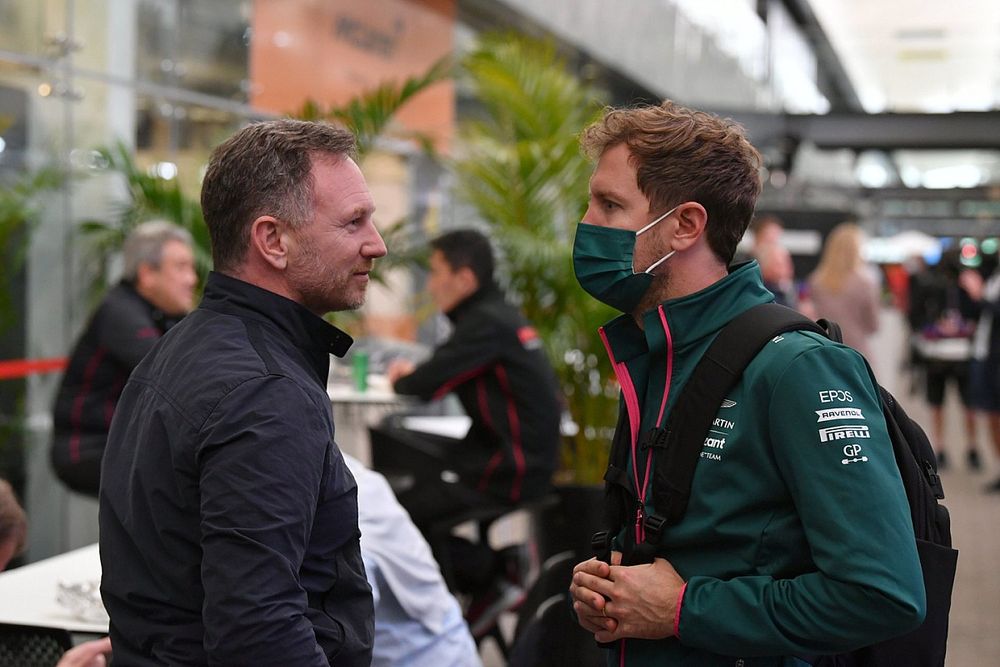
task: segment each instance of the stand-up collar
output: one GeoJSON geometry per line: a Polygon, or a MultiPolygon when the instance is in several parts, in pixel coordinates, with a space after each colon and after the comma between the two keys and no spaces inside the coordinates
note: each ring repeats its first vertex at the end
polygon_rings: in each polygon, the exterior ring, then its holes
{"type": "Polygon", "coordinates": [[[445,314],[453,323],[477,303],[493,299],[502,299],[502,294],[500,290],[496,285],[492,283],[480,288],[455,306],[445,314]]]}
{"type": "MultiPolygon", "coordinates": [[[[731,319],[752,306],[773,301],[773,295],[763,286],[757,261],[753,260],[734,266],[726,277],[701,290],[685,296],[663,302],[662,306],[672,333],[673,344],[676,349],[682,349],[688,344],[698,341],[715,332],[731,319]]],[[[658,310],[654,308],[643,315],[644,329],[639,329],[631,315],[622,315],[605,325],[605,332],[615,351],[616,358],[621,361],[631,359],[652,349],[649,338],[662,338],[658,310]]]]}
{"type": "Polygon", "coordinates": [[[226,314],[263,321],[271,324],[285,333],[294,345],[306,351],[324,377],[329,364],[329,353],[342,358],[353,343],[353,339],[346,333],[317,316],[296,302],[247,282],[216,272],[211,272],[207,281],[203,299],[199,307],[226,314]]]}

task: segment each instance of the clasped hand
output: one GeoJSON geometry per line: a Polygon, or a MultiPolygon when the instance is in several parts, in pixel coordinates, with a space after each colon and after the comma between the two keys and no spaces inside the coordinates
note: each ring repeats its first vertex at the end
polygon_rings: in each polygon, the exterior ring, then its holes
{"type": "Polygon", "coordinates": [[[624,638],[661,639],[675,635],[674,626],[679,594],[685,582],[668,561],[658,557],[650,564],[621,566],[621,552],[612,552],[612,565],[593,559],[578,564],[574,569],[570,592],[573,599],[573,606],[582,627],[593,634],[598,642],[610,642],[624,638]]]}

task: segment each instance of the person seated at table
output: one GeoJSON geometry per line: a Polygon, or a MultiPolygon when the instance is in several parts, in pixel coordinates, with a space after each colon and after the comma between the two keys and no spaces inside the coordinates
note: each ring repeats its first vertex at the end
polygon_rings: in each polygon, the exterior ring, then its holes
{"type": "Polygon", "coordinates": [[[355,479],[358,489],[358,521],[361,532],[361,552],[375,605],[372,667],[481,667],[479,656],[458,602],[449,591],[428,544],[395,497],[387,480],[379,473],[369,469],[351,456],[344,454],[344,459],[355,479]]]}
{"type": "Polygon", "coordinates": [[[83,642],[64,653],[56,667],[104,667],[108,664],[107,657],[111,652],[112,648],[110,637],[105,637],[100,639],[83,642]]]}
{"type": "Polygon", "coordinates": [[[449,318],[454,327],[451,336],[421,365],[401,359],[390,362],[386,373],[396,392],[429,400],[455,393],[472,422],[463,440],[409,431],[390,424],[373,428],[375,440],[411,443],[432,455],[439,469],[417,476],[413,487],[399,492],[399,500],[425,534],[431,524],[469,509],[491,505],[512,506],[548,493],[557,459],[561,408],[556,376],[534,328],[515,307],[509,304],[494,279],[494,259],[490,241],[482,234],[469,228],[449,232],[431,241],[427,289],[436,306],[449,318]]]}
{"type": "Polygon", "coordinates": [[[106,294],[73,349],[55,401],[53,413],[54,435],[51,452],[52,465],[59,479],[74,491],[96,497],[99,489],[101,460],[105,449],[113,413],[125,384],[131,373],[160,337],[194,306],[194,287],[197,283],[191,237],[189,231],[164,221],[149,221],[136,226],[126,239],[123,248],[123,280],[106,294]]]}
{"type": "Polygon", "coordinates": [[[25,545],[27,532],[27,523],[24,511],[17,499],[11,486],[6,480],[0,478],[0,571],[4,570],[11,560],[23,550],[25,545]]]}

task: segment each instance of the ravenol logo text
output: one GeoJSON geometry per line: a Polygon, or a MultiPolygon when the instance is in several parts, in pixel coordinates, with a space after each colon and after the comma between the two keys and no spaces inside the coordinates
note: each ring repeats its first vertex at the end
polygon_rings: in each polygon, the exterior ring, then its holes
{"type": "Polygon", "coordinates": [[[855,408],[834,408],[815,411],[818,417],[817,422],[821,422],[837,420],[858,419],[865,419],[862,410],[855,408]]]}

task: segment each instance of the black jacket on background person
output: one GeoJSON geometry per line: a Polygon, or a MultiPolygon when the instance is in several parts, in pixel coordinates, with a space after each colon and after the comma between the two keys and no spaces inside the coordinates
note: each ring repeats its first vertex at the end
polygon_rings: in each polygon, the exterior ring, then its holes
{"type": "Polygon", "coordinates": [[[169,318],[140,295],[130,283],[123,281],[108,292],[77,342],[71,355],[54,404],[54,437],[51,452],[52,464],[59,478],[73,490],[97,497],[100,478],[100,464],[116,404],[130,374],[157,341],[178,320],[169,318]]]}
{"type": "Polygon", "coordinates": [[[101,596],[109,613],[115,663],[126,665],[276,665],[353,667],[370,664],[373,635],[373,603],[360,555],[356,484],[337,447],[326,385],[330,353],[344,355],[351,338],[289,299],[215,272],[209,278],[201,305],[163,338],[134,371],[118,405],[104,458],[100,506],[101,596]]]}
{"type": "Polygon", "coordinates": [[[424,399],[439,398],[453,391],[473,422],[463,442],[462,460],[454,462],[467,486],[510,503],[539,496],[548,491],[557,459],[561,410],[559,402],[557,381],[537,333],[516,308],[506,303],[499,289],[489,285],[479,290],[446,314],[455,327],[451,337],[435,350],[431,358],[394,384],[396,393],[419,396],[424,399]]]}

